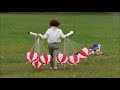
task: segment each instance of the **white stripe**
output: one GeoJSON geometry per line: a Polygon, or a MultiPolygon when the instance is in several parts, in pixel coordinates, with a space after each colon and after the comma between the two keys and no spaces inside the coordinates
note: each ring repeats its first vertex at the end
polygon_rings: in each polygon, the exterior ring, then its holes
{"type": "Polygon", "coordinates": [[[50,59],[50,55],[47,54],[48,62],[49,64],[50,59]]]}
{"type": "Polygon", "coordinates": [[[38,67],[42,66],[42,65],[40,61],[38,61],[38,67]]]}
{"type": "Polygon", "coordinates": [[[74,61],[74,57],[72,56],[70,56],[70,60],[72,63],[76,63],[74,61]]]}
{"type": "Polygon", "coordinates": [[[46,63],[44,56],[42,55],[40,58],[42,62],[42,63],[46,63]]]}
{"type": "Polygon", "coordinates": [[[81,58],[85,58],[87,56],[84,56],[79,53],[78,54],[79,60],[81,58]]]}
{"type": "Polygon", "coordinates": [[[32,61],[36,59],[37,59],[38,54],[36,53],[34,53],[33,56],[32,61]]]}
{"type": "Polygon", "coordinates": [[[58,56],[60,63],[62,61],[63,55],[64,54],[59,54],[58,56]]]}
{"type": "Polygon", "coordinates": [[[86,47],[82,49],[86,54],[87,56],[88,54],[88,49],[86,47]]]}
{"type": "Polygon", "coordinates": [[[99,52],[100,50],[101,45],[99,43],[98,45],[99,50],[98,48],[99,52]]]}
{"type": "Polygon", "coordinates": [[[30,56],[30,52],[28,52],[27,55],[27,59],[31,61],[30,56]]]}
{"type": "Polygon", "coordinates": [[[51,56],[52,55],[48,55],[48,62],[50,62],[51,56]]]}

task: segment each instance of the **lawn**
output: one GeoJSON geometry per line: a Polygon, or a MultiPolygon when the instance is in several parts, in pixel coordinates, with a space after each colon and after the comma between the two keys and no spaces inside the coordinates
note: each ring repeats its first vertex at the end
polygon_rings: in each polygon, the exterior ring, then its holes
{"type": "MultiPolygon", "coordinates": [[[[13,12],[15,13],[0,13],[0,78],[120,78],[120,53],[119,55],[120,49],[120,13],[92,13],[86,12],[88,13],[76,12],[47,12],[37,13],[33,12],[25,13],[17,13],[13,12]],[[31,50],[34,44],[35,40],[35,39],[26,33],[30,31],[34,32],[38,32],[42,34],[44,34],[49,27],[49,22],[52,18],[59,20],[61,24],[59,27],[63,30],[63,33],[67,33],[72,30],[76,32],[75,34],[69,37],[72,40],[78,43],[83,46],[87,46],[86,45],[90,46],[96,43],[101,43],[102,47],[101,48],[103,52],[103,55],[97,56],[91,56],[87,59],[84,61],[78,62],[80,63],[76,65],[72,65],[72,66],[67,64],[63,65],[59,65],[59,69],[57,71],[53,70],[50,70],[50,65],[45,65],[38,69],[36,69],[31,65],[30,65],[26,59],[26,53],[31,50]]],[[[47,47],[47,41],[43,39],[44,43],[44,47],[47,47]]],[[[62,38],[62,46],[64,40],[62,38]]]]}

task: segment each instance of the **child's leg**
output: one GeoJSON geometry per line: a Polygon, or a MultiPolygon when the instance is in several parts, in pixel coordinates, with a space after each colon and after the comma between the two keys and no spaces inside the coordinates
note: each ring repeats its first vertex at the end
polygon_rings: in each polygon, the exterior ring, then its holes
{"type": "Polygon", "coordinates": [[[52,57],[52,60],[50,62],[52,69],[54,67],[54,63],[53,56],[54,58],[53,53],[53,49],[49,49],[49,52],[52,57]]]}

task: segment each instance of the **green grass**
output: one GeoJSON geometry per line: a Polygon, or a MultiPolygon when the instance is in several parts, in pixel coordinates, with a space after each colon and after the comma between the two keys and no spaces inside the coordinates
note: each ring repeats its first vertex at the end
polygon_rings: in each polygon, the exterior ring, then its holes
{"type": "MultiPolygon", "coordinates": [[[[85,13],[66,13],[68,12],[62,13],[51,13],[47,12],[45,13],[0,13],[0,77],[3,78],[120,78],[120,58],[119,54],[120,50],[120,22],[119,24],[120,18],[120,13],[116,14],[107,14],[85,13]],[[90,56],[87,60],[83,61],[82,61],[77,65],[73,65],[73,66],[66,64],[64,68],[64,65],[59,65],[59,69],[57,71],[49,70],[50,65],[45,65],[38,69],[36,69],[29,64],[26,59],[26,53],[33,47],[34,43],[34,38],[26,34],[30,31],[34,32],[38,32],[44,34],[49,27],[49,21],[54,18],[57,19],[61,22],[60,28],[64,31],[62,32],[67,33],[72,30],[76,32],[74,35],[70,36],[70,39],[84,46],[88,45],[89,46],[90,46],[96,43],[101,43],[104,55],[98,56],[90,56]]],[[[44,46],[47,47],[47,43],[45,39],[44,46]]],[[[63,44],[63,39],[62,42],[63,44]]]]}

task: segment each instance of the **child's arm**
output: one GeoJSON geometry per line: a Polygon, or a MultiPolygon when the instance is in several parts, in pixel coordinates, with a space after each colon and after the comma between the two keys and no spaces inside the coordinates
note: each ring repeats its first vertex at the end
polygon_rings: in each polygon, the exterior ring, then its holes
{"type": "Polygon", "coordinates": [[[75,33],[74,31],[71,31],[68,33],[64,35],[61,31],[61,38],[65,38],[70,36],[71,35],[75,33]]]}

